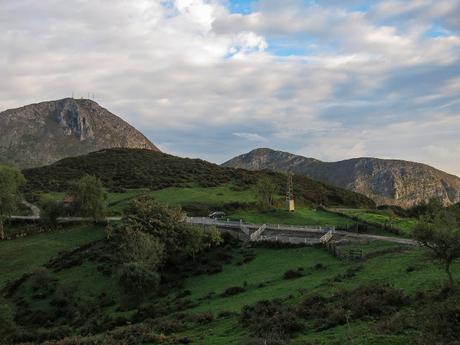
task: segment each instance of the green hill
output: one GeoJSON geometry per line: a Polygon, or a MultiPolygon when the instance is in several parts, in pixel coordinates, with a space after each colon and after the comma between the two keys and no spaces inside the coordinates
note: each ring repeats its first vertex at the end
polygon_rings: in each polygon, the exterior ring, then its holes
{"type": "MultiPolygon", "coordinates": [[[[112,264],[113,254],[101,228],[80,226],[62,232],[41,234],[11,241],[0,242],[0,258],[5,264],[0,269],[0,288],[10,287],[2,291],[15,313],[20,330],[15,343],[58,345],[90,344],[99,345],[132,344],[205,344],[240,345],[261,344],[272,336],[271,329],[278,325],[286,338],[284,342],[267,341],[267,344],[309,344],[328,345],[332,344],[391,345],[413,344],[424,337],[425,327],[435,325],[439,328],[456,324],[455,317],[458,304],[451,303],[452,297],[436,288],[445,278],[444,272],[430,260],[420,248],[377,242],[367,244],[342,246],[344,251],[357,247],[363,250],[364,257],[361,261],[339,260],[328,253],[325,249],[313,247],[273,248],[256,246],[251,248],[229,243],[208,251],[188,268],[177,286],[167,287],[157,296],[153,296],[137,309],[125,309],[118,285],[117,265],[112,264]],[[428,318],[431,313],[446,315],[451,309],[453,317],[430,324],[428,318]]],[[[460,264],[456,263],[452,269],[457,278],[460,273],[460,264]]]]}
{"type": "MultiPolygon", "coordinates": [[[[68,190],[70,183],[86,174],[95,175],[101,179],[105,187],[113,191],[128,189],[148,188],[152,190],[160,190],[171,187],[216,187],[230,184],[234,191],[244,191],[252,188],[261,177],[268,176],[277,187],[281,195],[285,189],[286,176],[282,173],[226,168],[198,159],[181,158],[158,152],[140,149],[108,149],[77,157],[67,158],[48,166],[24,170],[23,172],[27,180],[27,184],[25,188],[26,192],[56,192],[68,190]]],[[[375,206],[373,201],[363,195],[332,186],[300,176],[295,176],[294,181],[297,202],[302,204],[313,205],[343,205],[360,208],[371,208],[375,206]]]]}

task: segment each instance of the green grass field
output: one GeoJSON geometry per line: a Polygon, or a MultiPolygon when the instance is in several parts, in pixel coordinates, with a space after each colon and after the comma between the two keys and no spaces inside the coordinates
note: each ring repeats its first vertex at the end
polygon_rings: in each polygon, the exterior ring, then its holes
{"type": "Polygon", "coordinates": [[[103,238],[104,234],[103,228],[90,225],[83,225],[51,233],[44,233],[8,241],[4,241],[0,242],[0,279],[0,288],[2,288],[7,281],[20,277],[23,273],[28,273],[36,267],[42,266],[61,251],[73,249],[78,246],[103,238]]]}
{"type": "MultiPolygon", "coordinates": [[[[228,215],[231,219],[242,220],[248,223],[261,223],[294,225],[331,226],[342,228],[355,225],[357,221],[349,217],[354,217],[361,221],[367,222],[375,225],[375,228],[369,229],[368,232],[383,235],[395,236],[383,230],[379,226],[388,225],[402,230],[404,235],[409,236],[411,231],[416,224],[417,220],[409,218],[392,217],[383,211],[359,209],[334,209],[330,212],[303,207],[298,207],[294,213],[289,213],[284,209],[276,209],[264,211],[256,210],[241,210],[232,212],[228,215]]],[[[184,188],[173,187],[151,192],[147,189],[139,189],[127,190],[122,193],[107,193],[108,215],[122,215],[124,209],[128,206],[130,201],[143,194],[149,194],[162,203],[170,205],[196,205],[206,206],[212,209],[224,208],[226,204],[237,203],[256,203],[255,192],[251,190],[241,191],[234,191],[229,184],[224,186],[206,188],[202,187],[184,188]]],[[[50,193],[55,200],[63,200],[65,193],[50,193]]]]}
{"type": "MultiPolygon", "coordinates": [[[[217,207],[230,203],[248,203],[255,202],[255,192],[251,190],[241,191],[236,191],[232,190],[230,184],[225,186],[204,188],[205,187],[181,188],[173,187],[151,192],[149,189],[133,189],[120,193],[107,192],[107,209],[109,215],[121,215],[124,209],[128,206],[130,201],[144,194],[152,195],[159,202],[170,205],[181,205],[196,204],[207,205],[217,207]]],[[[66,194],[59,192],[55,192],[46,194],[55,200],[63,200],[66,194]]]]}
{"type": "Polygon", "coordinates": [[[256,201],[255,196],[255,192],[251,190],[241,191],[234,191],[228,185],[226,186],[204,188],[200,187],[190,188],[175,188],[175,187],[163,189],[158,191],[152,192],[153,197],[158,201],[172,205],[197,203],[215,205],[221,205],[234,202],[247,203],[256,201]]]}
{"type": "MultiPolygon", "coordinates": [[[[388,283],[410,294],[428,289],[442,283],[446,278],[445,273],[427,257],[426,252],[419,248],[381,242],[372,242],[368,244],[343,245],[342,250],[361,248],[365,255],[371,255],[369,259],[357,262],[336,259],[322,248],[308,247],[273,249],[260,247],[250,248],[235,246],[215,249],[233,257],[219,273],[198,275],[187,278],[182,289],[191,291],[188,297],[195,305],[185,311],[190,314],[210,312],[216,319],[209,324],[178,331],[176,335],[189,338],[192,344],[218,344],[227,345],[243,343],[248,336],[247,330],[241,325],[237,313],[224,317],[216,317],[223,312],[239,313],[243,306],[253,304],[264,299],[287,298],[287,303],[296,304],[303,296],[312,294],[328,296],[342,289],[353,289],[364,283],[375,282],[388,283]],[[221,295],[228,287],[242,286],[246,291],[227,298],[221,295]],[[303,276],[295,279],[285,280],[282,275],[287,271],[302,268],[303,276]],[[358,269],[353,276],[343,276],[349,269],[358,269]],[[243,257],[251,254],[254,259],[242,264],[243,257]]],[[[90,226],[79,226],[65,231],[37,235],[0,243],[0,260],[4,263],[0,269],[0,287],[9,279],[17,278],[43,264],[62,250],[68,250],[103,237],[103,229],[90,226]]],[[[406,344],[412,339],[406,334],[386,334],[376,331],[372,323],[351,320],[349,327],[340,326],[320,332],[307,329],[293,337],[291,344],[350,344],[350,337],[354,338],[356,344],[406,344]]],[[[85,260],[82,264],[52,274],[62,287],[72,289],[83,303],[91,303],[103,293],[119,301],[116,275],[107,276],[98,271],[98,261],[85,260]]],[[[21,291],[33,310],[48,310],[50,300],[35,300],[32,291],[21,291]]],[[[176,289],[172,289],[165,297],[151,299],[148,303],[158,303],[158,307],[177,304],[176,289]]],[[[453,265],[454,276],[460,280],[460,262],[453,265]]],[[[121,315],[115,306],[106,308],[106,314],[121,315]]]]}
{"type": "Polygon", "coordinates": [[[403,218],[389,215],[383,211],[370,210],[358,209],[335,209],[335,211],[339,212],[347,216],[355,217],[362,221],[368,222],[374,224],[383,225],[387,225],[396,228],[400,229],[404,234],[409,235],[416,225],[417,224],[417,220],[413,218],[403,218]]]}
{"type": "MultiPolygon", "coordinates": [[[[296,304],[303,294],[318,294],[328,296],[341,289],[352,289],[362,284],[373,282],[388,283],[410,294],[437,286],[446,279],[445,273],[428,258],[423,250],[411,247],[408,248],[381,242],[373,242],[366,245],[358,245],[367,254],[382,252],[382,254],[362,262],[341,261],[333,257],[321,248],[308,247],[287,249],[254,248],[255,260],[241,266],[234,264],[240,259],[237,252],[233,263],[225,266],[222,272],[214,275],[202,275],[186,279],[185,288],[191,291],[191,298],[199,304],[192,312],[210,312],[214,315],[224,311],[238,312],[245,304],[253,304],[261,300],[291,296],[290,303],[296,304]],[[219,296],[225,289],[234,286],[245,286],[246,292],[230,297],[219,296]],[[283,279],[283,273],[291,269],[297,270],[301,266],[304,270],[304,277],[290,280],[283,279]],[[349,268],[362,267],[352,278],[340,278],[349,268]],[[384,254],[383,250],[397,247],[402,248],[400,252],[384,254]],[[322,263],[324,268],[315,270],[314,265],[322,263]]],[[[352,344],[349,339],[351,334],[355,339],[355,344],[407,344],[410,339],[407,335],[383,334],[377,332],[371,324],[359,321],[353,322],[347,327],[339,326],[323,332],[306,331],[296,335],[290,344],[352,344]]],[[[195,340],[193,344],[242,344],[247,334],[238,322],[236,316],[217,320],[207,327],[183,333],[191,338],[198,339],[204,335],[204,340],[195,340]]],[[[457,278],[460,279],[460,263],[456,263],[453,269],[457,278]]],[[[358,247],[354,245],[348,248],[358,247]]]]}
{"type": "Polygon", "coordinates": [[[290,213],[284,209],[276,209],[264,211],[239,211],[230,215],[232,219],[243,219],[243,221],[250,223],[262,224],[266,223],[271,224],[302,225],[333,226],[340,226],[351,225],[355,223],[354,221],[346,217],[325,211],[321,210],[315,210],[308,208],[297,208],[294,213],[290,213]]]}

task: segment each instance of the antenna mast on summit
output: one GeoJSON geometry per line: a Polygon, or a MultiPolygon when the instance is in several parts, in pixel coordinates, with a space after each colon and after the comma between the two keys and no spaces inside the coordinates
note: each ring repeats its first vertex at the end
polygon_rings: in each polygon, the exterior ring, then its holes
{"type": "Polygon", "coordinates": [[[295,210],[294,190],[293,189],[293,174],[292,172],[288,172],[287,177],[287,184],[286,199],[287,207],[289,212],[294,212],[295,210]]]}

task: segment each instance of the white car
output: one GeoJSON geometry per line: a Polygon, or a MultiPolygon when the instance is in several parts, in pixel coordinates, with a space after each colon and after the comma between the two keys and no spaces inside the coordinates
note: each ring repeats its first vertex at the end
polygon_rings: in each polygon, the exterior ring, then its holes
{"type": "Polygon", "coordinates": [[[214,219],[218,219],[223,218],[225,217],[225,213],[221,211],[218,211],[210,213],[208,217],[214,219]]]}

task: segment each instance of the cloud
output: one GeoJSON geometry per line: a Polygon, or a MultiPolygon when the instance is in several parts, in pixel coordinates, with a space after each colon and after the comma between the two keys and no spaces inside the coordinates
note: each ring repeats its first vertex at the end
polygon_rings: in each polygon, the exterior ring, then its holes
{"type": "Polygon", "coordinates": [[[456,0],[378,1],[318,1],[314,2],[262,0],[253,4],[249,13],[230,13],[228,1],[208,0],[116,0],[24,1],[0,0],[0,75],[0,110],[43,100],[94,94],[96,101],[133,124],[168,152],[222,162],[235,155],[262,144],[327,160],[343,159],[362,155],[414,159],[460,174],[460,164],[455,147],[459,147],[460,86],[460,4],[456,0]]]}
{"type": "Polygon", "coordinates": [[[245,139],[245,140],[253,142],[259,142],[261,143],[268,142],[267,138],[264,137],[256,133],[241,133],[235,132],[237,133],[233,133],[234,136],[245,139]]]}

